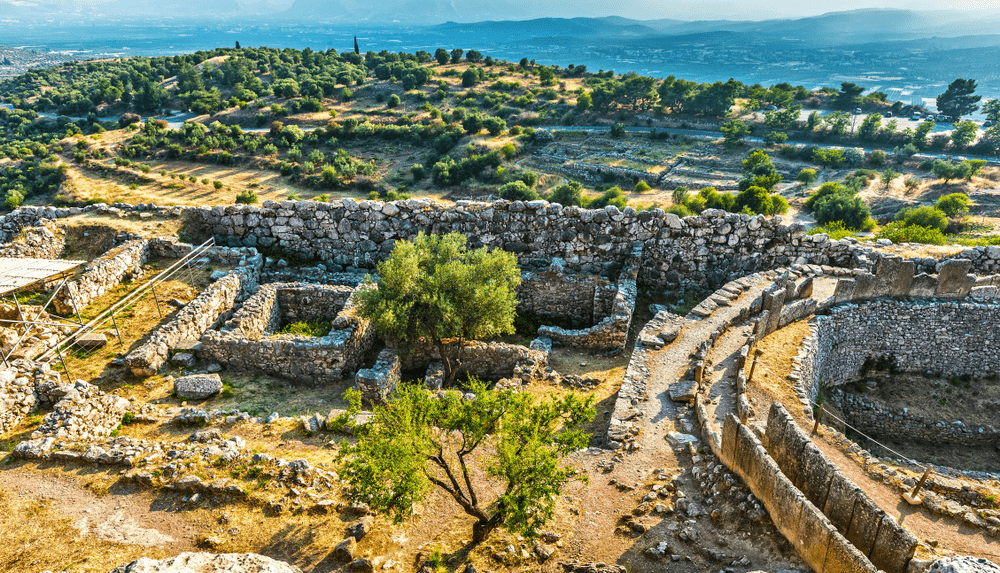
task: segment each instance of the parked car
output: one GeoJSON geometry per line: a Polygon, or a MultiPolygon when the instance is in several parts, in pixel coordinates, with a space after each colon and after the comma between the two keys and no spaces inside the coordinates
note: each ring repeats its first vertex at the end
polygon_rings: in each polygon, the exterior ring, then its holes
{"type": "Polygon", "coordinates": [[[987,120],[983,122],[982,127],[984,128],[988,128],[993,126],[993,122],[989,120],[987,120]]]}
{"type": "Polygon", "coordinates": [[[779,109],[774,105],[768,105],[763,107],[763,110],[768,111],[776,111],[779,109]]]}
{"type": "Polygon", "coordinates": [[[856,108],[853,113],[856,115],[859,115],[863,113],[861,108],[856,108]]]}
{"type": "Polygon", "coordinates": [[[922,118],[920,114],[913,114],[910,119],[913,121],[918,121],[922,118]]]}

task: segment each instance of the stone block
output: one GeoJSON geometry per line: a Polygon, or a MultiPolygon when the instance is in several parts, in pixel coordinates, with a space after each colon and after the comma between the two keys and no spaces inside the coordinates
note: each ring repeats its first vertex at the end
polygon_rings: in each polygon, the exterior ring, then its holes
{"type": "Polygon", "coordinates": [[[798,552],[813,569],[822,571],[826,560],[830,537],[834,530],[828,519],[817,509],[812,505],[805,503],[802,510],[798,525],[797,534],[794,543],[798,552]]]}
{"type": "Polygon", "coordinates": [[[972,261],[968,259],[950,259],[940,264],[938,271],[938,281],[935,296],[940,297],[959,298],[967,296],[970,290],[975,283],[975,275],[968,275],[972,265],[972,261]]]}
{"type": "Polygon", "coordinates": [[[830,537],[826,560],[822,573],[877,573],[878,569],[855,547],[840,534],[834,533],[830,537]]]}
{"type": "Polygon", "coordinates": [[[914,276],[909,291],[909,296],[916,298],[934,297],[938,286],[938,277],[932,276],[925,273],[921,273],[914,276]]]}
{"type": "Polygon", "coordinates": [[[693,380],[682,380],[669,386],[668,393],[671,399],[678,402],[693,402],[698,389],[698,384],[693,380]]]}
{"type": "Polygon", "coordinates": [[[891,296],[895,284],[902,261],[901,257],[895,256],[883,256],[879,261],[875,273],[877,281],[874,294],[875,297],[891,296]]]}
{"type": "Polygon", "coordinates": [[[100,348],[106,345],[108,341],[106,336],[103,334],[90,332],[92,333],[87,333],[77,338],[75,344],[85,350],[92,350],[100,348]]]}
{"type": "Polygon", "coordinates": [[[889,515],[885,515],[880,526],[870,557],[872,564],[887,573],[905,573],[909,562],[915,551],[917,540],[914,536],[905,530],[889,515]]]}
{"type": "Polygon", "coordinates": [[[181,367],[192,367],[195,363],[195,357],[193,354],[185,352],[179,352],[174,354],[171,358],[171,363],[181,367]]]}
{"type": "Polygon", "coordinates": [[[384,402],[395,390],[401,378],[401,361],[397,353],[389,349],[384,349],[379,354],[373,368],[359,370],[356,375],[355,381],[365,400],[372,404],[379,404],[384,402]]]}
{"type": "Polygon", "coordinates": [[[991,300],[1000,297],[1000,289],[996,286],[989,285],[987,286],[981,286],[973,287],[970,292],[970,296],[974,299],[979,300],[991,300]]]}
{"type": "Polygon", "coordinates": [[[342,562],[350,562],[354,559],[357,548],[357,543],[354,537],[347,537],[336,545],[332,553],[332,557],[336,560],[342,562]]]}
{"type": "Polygon", "coordinates": [[[909,295],[912,283],[915,275],[916,265],[914,261],[910,260],[903,260],[900,264],[896,272],[896,277],[891,289],[890,296],[897,297],[904,297],[909,295]]]}
{"type": "Polygon", "coordinates": [[[806,278],[798,285],[795,297],[801,299],[808,298],[812,296],[814,285],[814,278],[810,276],[806,278]]]}
{"type": "Polygon", "coordinates": [[[834,299],[837,304],[846,302],[850,302],[853,298],[856,287],[856,281],[853,279],[842,279],[844,278],[838,280],[835,288],[834,299]]]}
{"type": "Polygon", "coordinates": [[[876,291],[878,280],[876,276],[870,273],[861,273],[854,278],[856,283],[853,296],[853,300],[865,300],[873,298],[877,296],[876,291]]]}
{"type": "Polygon", "coordinates": [[[806,446],[802,455],[803,463],[801,472],[797,483],[804,494],[814,505],[820,508],[825,507],[827,497],[829,493],[830,485],[835,469],[820,450],[811,443],[806,446]]]}
{"type": "Polygon", "coordinates": [[[854,511],[848,531],[845,537],[866,556],[870,555],[883,518],[886,513],[865,496],[856,500],[854,511]]]}
{"type": "Polygon", "coordinates": [[[824,512],[841,534],[846,534],[850,525],[854,510],[855,502],[861,491],[851,480],[838,471],[833,476],[825,505],[824,512]]]}
{"type": "Polygon", "coordinates": [[[174,389],[178,397],[182,399],[205,399],[222,391],[223,384],[218,374],[196,374],[178,378],[174,382],[174,389]]]}

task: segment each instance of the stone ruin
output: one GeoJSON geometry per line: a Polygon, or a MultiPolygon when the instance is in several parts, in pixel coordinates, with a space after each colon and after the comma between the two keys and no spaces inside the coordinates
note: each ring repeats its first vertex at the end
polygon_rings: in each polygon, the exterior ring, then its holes
{"type": "Polygon", "coordinates": [[[375,332],[370,322],[356,316],[356,290],[350,287],[301,283],[271,283],[260,287],[219,330],[209,330],[202,335],[200,353],[205,358],[244,370],[258,370],[306,382],[335,382],[356,371],[374,342],[375,332]],[[298,321],[315,321],[325,319],[332,320],[331,330],[325,335],[317,337],[276,333],[284,323],[298,321]]]}
{"type": "MultiPolygon", "coordinates": [[[[389,347],[367,362],[362,357],[374,348],[371,328],[350,313],[358,278],[386,256],[395,241],[412,238],[418,230],[467,233],[472,243],[515,251],[526,271],[519,298],[523,308],[573,327],[542,327],[530,347],[494,344],[469,345],[467,370],[507,379],[544,377],[552,342],[591,348],[621,348],[628,334],[639,288],[655,290],[689,284],[719,287],[684,318],[663,310],[641,328],[609,420],[605,445],[628,452],[637,448],[636,427],[648,402],[656,350],[684,347],[689,365],[666,393],[694,410],[706,449],[746,484],[807,563],[816,571],[907,572],[916,542],[804,437],[780,406],[758,413],[747,397],[744,366],[756,341],[796,321],[816,316],[789,378],[798,388],[805,416],[820,381],[848,380],[868,356],[890,350],[921,368],[934,361],[974,376],[997,370],[992,330],[980,327],[995,320],[1000,248],[972,248],[948,259],[901,259],[852,240],[831,241],[824,235],[806,235],[800,225],[783,226],[780,220],[710,211],[682,219],[658,210],[588,210],[534,202],[461,203],[447,209],[422,200],[382,203],[347,200],[330,202],[266,202],[262,207],[166,208],[120,205],[91,208],[103,214],[185,216],[191,236],[212,235],[220,245],[210,256],[233,267],[126,356],[123,363],[138,375],[154,374],[176,348],[189,348],[231,367],[274,371],[317,382],[349,377],[357,369],[356,383],[371,403],[387,399],[406,368],[424,369],[428,386],[441,379],[441,359],[429,349],[417,358],[401,356],[389,347]],[[713,377],[707,370],[720,340],[743,335],[735,374],[713,377]],[[273,335],[284,319],[333,319],[329,335],[311,339],[273,335]],[[267,260],[264,248],[316,262],[316,266],[296,269],[267,260]],[[947,343],[926,337],[927,329],[952,333],[947,343]],[[348,275],[351,286],[329,285],[348,275]],[[692,325],[708,335],[695,341],[692,325]],[[854,517],[847,519],[841,509],[850,506],[854,517]]],[[[0,373],[0,429],[11,428],[36,407],[52,408],[35,434],[14,449],[17,456],[30,459],[91,461],[128,468],[145,456],[164,455],[164,445],[110,436],[126,411],[139,417],[163,415],[124,402],[85,383],[66,384],[46,365],[21,360],[0,373]]],[[[318,469],[245,452],[240,443],[211,437],[193,441],[156,465],[130,469],[126,480],[205,495],[239,495],[239,487],[224,480],[207,484],[184,470],[184,460],[223,455],[266,465],[272,478],[323,490],[334,486],[336,477],[318,469]]],[[[133,271],[133,261],[157,252],[183,252],[192,246],[165,238],[124,244],[78,278],[77,293],[95,292],[133,271]]],[[[46,221],[87,211],[23,208],[0,219],[0,233],[8,242],[21,236],[21,227],[45,227],[46,221]]],[[[935,511],[959,516],[994,536],[1000,516],[973,510],[956,499],[928,491],[924,505],[935,511]]],[[[168,413],[181,423],[227,419],[267,422],[236,411],[214,412],[189,407],[168,413]]],[[[311,417],[311,431],[327,431],[336,415],[311,417]]],[[[882,477],[902,489],[905,480],[882,473],[882,477]]]]}

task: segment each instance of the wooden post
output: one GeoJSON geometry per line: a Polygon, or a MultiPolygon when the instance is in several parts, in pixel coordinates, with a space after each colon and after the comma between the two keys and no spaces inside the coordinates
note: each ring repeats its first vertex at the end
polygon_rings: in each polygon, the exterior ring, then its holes
{"type": "Polygon", "coordinates": [[[822,417],[824,410],[824,405],[820,404],[816,415],[814,425],[811,433],[817,435],[823,435],[820,431],[820,426],[822,417]]]}
{"type": "Polygon", "coordinates": [[[919,505],[923,502],[919,495],[920,491],[932,473],[932,468],[928,464],[923,475],[914,488],[912,492],[904,493],[902,497],[911,505],[919,505]]]}
{"type": "Polygon", "coordinates": [[[762,352],[760,349],[754,349],[753,362],[752,360],[750,371],[745,382],[749,385],[752,381],[758,359],[762,352]]]}

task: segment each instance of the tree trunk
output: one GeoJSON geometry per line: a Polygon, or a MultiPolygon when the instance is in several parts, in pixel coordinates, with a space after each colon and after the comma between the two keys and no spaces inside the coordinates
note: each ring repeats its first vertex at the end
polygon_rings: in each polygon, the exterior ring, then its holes
{"type": "Polygon", "coordinates": [[[501,524],[501,520],[499,514],[496,514],[488,520],[481,520],[473,524],[473,532],[472,545],[478,545],[484,541],[489,535],[494,530],[501,524]]]}

